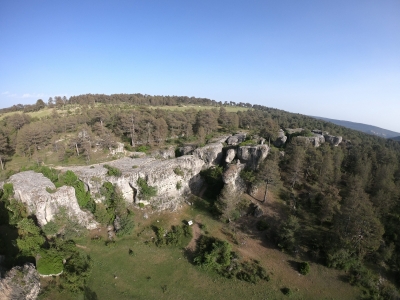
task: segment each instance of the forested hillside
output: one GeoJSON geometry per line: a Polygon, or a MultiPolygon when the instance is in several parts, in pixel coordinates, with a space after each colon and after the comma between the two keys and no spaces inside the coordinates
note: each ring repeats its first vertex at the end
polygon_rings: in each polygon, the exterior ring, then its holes
{"type": "MultiPolygon", "coordinates": [[[[285,217],[269,228],[267,236],[280,249],[304,260],[347,271],[345,280],[362,288],[364,297],[368,299],[399,299],[400,275],[400,143],[360,132],[310,117],[263,106],[246,103],[223,103],[201,98],[154,96],[137,94],[99,95],[89,94],[67,98],[56,97],[49,99],[48,103],[39,100],[33,105],[12,107],[0,111],[4,114],[0,120],[0,147],[1,179],[5,180],[13,174],[32,166],[90,164],[100,157],[112,160],[108,153],[122,142],[127,151],[151,152],[166,146],[203,145],[216,136],[231,134],[239,131],[246,132],[248,138],[242,145],[256,144],[259,137],[264,138],[271,148],[266,161],[256,170],[243,170],[241,176],[249,189],[271,190],[274,196],[285,204],[285,217]],[[327,132],[332,135],[343,137],[343,141],[336,147],[328,143],[315,147],[300,137],[309,135],[315,129],[327,132]],[[272,145],[282,128],[288,138],[286,143],[278,148],[272,145]],[[290,134],[289,128],[302,128],[298,132],[290,134]],[[33,112],[41,112],[40,116],[34,116],[33,112]]],[[[203,173],[209,189],[216,195],[207,198],[209,211],[225,224],[239,222],[244,215],[241,201],[230,205],[232,197],[221,185],[222,173],[226,163],[208,172],[203,173]]],[[[2,194],[2,209],[11,203],[5,190],[2,194]]],[[[4,224],[6,219],[1,219],[2,224],[16,228],[18,222],[4,224]]],[[[25,253],[15,254],[17,264],[25,253]]],[[[5,247],[0,247],[0,254],[7,254],[5,247]]],[[[264,203],[269,201],[265,190],[264,203]]],[[[237,199],[243,199],[244,195],[236,195],[237,199]]],[[[90,207],[91,212],[96,212],[96,207],[90,207]]]]}

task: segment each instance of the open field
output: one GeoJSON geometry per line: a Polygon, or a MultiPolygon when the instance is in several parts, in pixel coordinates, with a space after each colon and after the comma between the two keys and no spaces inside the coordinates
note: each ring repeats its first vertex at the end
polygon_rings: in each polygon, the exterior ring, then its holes
{"type": "MultiPolygon", "coordinates": [[[[118,240],[115,247],[106,247],[103,241],[93,241],[88,239],[79,241],[80,246],[91,255],[94,265],[86,293],[86,299],[211,299],[288,299],[280,290],[285,287],[289,287],[294,293],[289,299],[354,299],[358,296],[359,290],[342,281],[344,273],[315,264],[311,264],[311,272],[305,276],[301,275],[293,268],[293,264],[296,259],[276,249],[272,242],[268,241],[263,233],[251,235],[246,239],[245,245],[234,245],[234,251],[238,251],[244,259],[257,259],[271,276],[270,282],[260,281],[257,285],[233,279],[227,279],[213,273],[209,273],[192,264],[190,250],[164,246],[158,249],[151,240],[155,235],[150,228],[151,224],[159,225],[165,228],[182,223],[182,221],[192,219],[196,222],[205,226],[202,232],[231,241],[223,229],[224,225],[199,207],[187,206],[180,211],[150,214],[148,219],[144,219],[144,210],[136,210],[136,228],[132,235],[118,240]],[[131,249],[134,255],[128,255],[131,249]]],[[[75,296],[70,296],[64,294],[49,294],[46,299],[80,299],[75,296]]],[[[254,223],[256,219],[252,217],[246,217],[248,225],[254,223]]],[[[105,231],[99,232],[95,231],[92,235],[102,235],[105,240],[105,231]]]]}

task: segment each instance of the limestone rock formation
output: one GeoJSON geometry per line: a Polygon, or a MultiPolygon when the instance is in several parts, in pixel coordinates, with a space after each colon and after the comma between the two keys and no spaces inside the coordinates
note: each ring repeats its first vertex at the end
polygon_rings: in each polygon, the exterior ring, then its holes
{"type": "Polygon", "coordinates": [[[269,149],[268,145],[259,145],[255,146],[243,146],[238,148],[238,152],[237,155],[241,163],[245,163],[246,167],[255,170],[262,161],[267,157],[269,150],[269,149]]]}
{"type": "MultiPolygon", "coordinates": [[[[166,160],[159,160],[150,157],[133,159],[127,157],[108,163],[108,164],[121,170],[122,174],[120,177],[108,176],[107,171],[102,165],[87,166],[68,168],[76,173],[79,178],[88,185],[93,198],[98,194],[103,183],[107,181],[117,185],[128,203],[139,203],[150,204],[160,210],[168,209],[173,210],[178,208],[183,202],[183,196],[189,192],[197,192],[201,183],[201,179],[199,174],[205,165],[204,161],[195,156],[183,156],[177,158],[166,160]],[[150,200],[146,200],[142,199],[139,187],[137,183],[138,178],[142,178],[146,180],[148,185],[153,186],[157,188],[157,195],[150,200]],[[180,182],[180,188],[177,187],[180,182]]],[[[96,199],[97,202],[102,199],[96,199]]]]}
{"type": "Polygon", "coordinates": [[[36,299],[40,291],[40,278],[38,273],[33,264],[29,263],[22,266],[18,266],[13,268],[6,274],[5,278],[0,280],[0,300],[18,300],[22,299],[27,300],[32,300],[36,299]]]}
{"type": "Polygon", "coordinates": [[[223,149],[223,144],[220,142],[215,142],[217,143],[213,143],[205,145],[204,147],[198,148],[193,152],[193,156],[196,157],[201,160],[204,161],[206,169],[207,168],[220,164],[223,158],[222,147],[223,149]]]}
{"type": "Polygon", "coordinates": [[[152,154],[157,157],[158,156],[164,159],[176,158],[175,157],[175,148],[172,146],[171,146],[166,149],[161,149],[152,154]]]}
{"type": "Polygon", "coordinates": [[[278,137],[277,138],[274,142],[274,144],[276,147],[280,147],[284,146],[285,142],[286,144],[287,138],[287,137],[282,129],[279,129],[278,133],[278,137]]]}
{"type": "Polygon", "coordinates": [[[124,144],[119,142],[118,141],[115,145],[117,146],[114,148],[110,148],[110,154],[112,155],[121,154],[119,153],[123,154],[125,153],[124,146],[124,144]]]}
{"type": "Polygon", "coordinates": [[[325,136],[324,134],[325,141],[333,145],[334,146],[338,146],[342,141],[342,137],[340,136],[334,136],[326,134],[325,136]]]}
{"type": "Polygon", "coordinates": [[[239,144],[244,141],[245,141],[246,137],[246,134],[244,133],[238,133],[234,135],[227,138],[226,142],[228,145],[232,145],[234,146],[239,144]]]}
{"type": "Polygon", "coordinates": [[[244,192],[246,188],[246,185],[240,176],[240,172],[245,168],[245,164],[239,164],[235,165],[229,165],[228,167],[223,174],[222,178],[225,185],[227,185],[230,190],[234,192],[244,192]]]}
{"type": "Polygon", "coordinates": [[[235,158],[237,151],[236,149],[228,149],[226,153],[226,155],[225,162],[227,163],[231,163],[234,158],[235,158]]]}
{"type": "Polygon", "coordinates": [[[89,213],[81,210],[79,206],[75,195],[75,191],[73,187],[64,186],[56,190],[55,185],[47,178],[43,174],[32,171],[25,171],[11,176],[9,182],[13,184],[14,188],[14,198],[26,204],[29,213],[35,214],[40,225],[43,226],[53,219],[61,207],[65,208],[68,215],[76,218],[79,223],[89,229],[94,229],[99,225],[93,220],[93,216],[89,213]],[[54,191],[54,193],[50,193],[45,189],[50,189],[54,191]]]}
{"type": "Polygon", "coordinates": [[[179,153],[181,156],[186,155],[192,155],[194,150],[196,149],[196,146],[194,145],[186,145],[182,147],[178,147],[179,153]]]}

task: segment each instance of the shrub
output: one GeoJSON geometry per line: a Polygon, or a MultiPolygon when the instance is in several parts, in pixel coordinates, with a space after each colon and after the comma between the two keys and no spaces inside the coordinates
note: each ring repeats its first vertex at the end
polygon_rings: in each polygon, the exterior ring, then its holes
{"type": "Polygon", "coordinates": [[[299,265],[299,272],[304,275],[307,275],[310,271],[310,266],[308,262],[301,262],[299,265]]]}
{"type": "Polygon", "coordinates": [[[147,153],[146,152],[151,148],[148,146],[143,145],[136,147],[136,151],[139,152],[147,153]]]}
{"type": "Polygon", "coordinates": [[[46,187],[46,191],[51,194],[55,193],[57,190],[58,189],[51,189],[50,187],[46,187]]]}
{"type": "Polygon", "coordinates": [[[293,293],[291,289],[287,287],[282,288],[281,290],[284,295],[291,296],[293,293]]]}
{"type": "Polygon", "coordinates": [[[13,183],[5,183],[3,186],[1,198],[1,200],[9,200],[10,197],[14,195],[13,183]]]}
{"type": "Polygon", "coordinates": [[[178,167],[173,170],[176,175],[184,177],[182,176],[184,176],[184,172],[181,170],[182,169],[178,167]]]}
{"type": "Polygon", "coordinates": [[[140,204],[139,202],[139,207],[142,208],[146,207],[145,206],[145,204],[141,202],[140,204]]]}
{"type": "Polygon", "coordinates": [[[176,189],[179,190],[182,188],[182,184],[180,180],[179,182],[176,183],[176,189]]]}
{"type": "Polygon", "coordinates": [[[44,250],[40,251],[40,256],[42,257],[38,260],[36,264],[38,272],[42,275],[59,274],[63,269],[63,258],[61,253],[54,249],[49,249],[51,250],[44,250]]]}
{"type": "Polygon", "coordinates": [[[134,228],[133,214],[129,213],[125,215],[120,217],[120,220],[119,220],[121,228],[117,231],[116,235],[119,237],[125,236],[130,234],[134,228]]]}
{"type": "Polygon", "coordinates": [[[157,191],[156,187],[153,187],[148,185],[146,180],[142,178],[138,178],[137,183],[139,187],[141,194],[142,198],[146,200],[147,200],[157,195],[157,191]]]}
{"type": "Polygon", "coordinates": [[[120,171],[118,168],[110,166],[106,164],[102,166],[107,169],[108,169],[107,174],[108,176],[112,176],[119,177],[122,175],[121,169],[120,171]]]}
{"type": "Polygon", "coordinates": [[[58,227],[57,223],[52,220],[52,221],[49,222],[42,227],[43,232],[48,236],[57,234],[57,233],[59,229],[59,225],[58,227]]]}
{"type": "Polygon", "coordinates": [[[252,283],[256,283],[261,279],[269,282],[270,278],[265,269],[261,265],[260,266],[258,261],[253,261],[251,262],[246,262],[241,264],[241,270],[237,273],[236,277],[240,280],[246,281],[252,283]]]}

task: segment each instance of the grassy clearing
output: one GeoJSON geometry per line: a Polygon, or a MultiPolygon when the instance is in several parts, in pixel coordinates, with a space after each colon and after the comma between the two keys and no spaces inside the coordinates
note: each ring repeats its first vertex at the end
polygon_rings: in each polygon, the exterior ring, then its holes
{"type": "MultiPolygon", "coordinates": [[[[172,225],[181,225],[183,220],[193,220],[197,223],[202,224],[202,232],[224,239],[229,240],[222,230],[225,225],[214,219],[200,208],[191,206],[175,213],[168,213],[152,214],[149,219],[144,219],[142,210],[138,210],[135,217],[137,225],[132,235],[119,239],[114,247],[106,247],[103,241],[95,241],[87,239],[78,242],[82,248],[89,253],[94,261],[94,267],[89,281],[87,293],[93,296],[85,299],[227,299],[283,299],[288,298],[280,290],[287,286],[294,292],[290,299],[355,299],[359,293],[358,289],[353,287],[339,279],[342,273],[319,265],[311,264],[311,272],[306,276],[301,275],[292,267],[294,258],[276,249],[271,243],[260,236],[253,236],[247,239],[246,245],[234,245],[233,250],[239,252],[244,259],[258,259],[271,275],[271,282],[260,281],[257,285],[233,279],[227,279],[213,273],[209,273],[192,264],[189,251],[181,248],[165,246],[157,248],[152,241],[155,235],[151,228],[152,224],[168,229],[172,225]],[[95,293],[98,298],[92,298],[95,293]]],[[[75,295],[59,294],[53,293],[42,299],[80,299],[75,295]]],[[[106,231],[93,231],[91,236],[100,235],[105,239],[106,231]]],[[[46,285],[46,280],[42,280],[42,284],[46,285]]]]}

